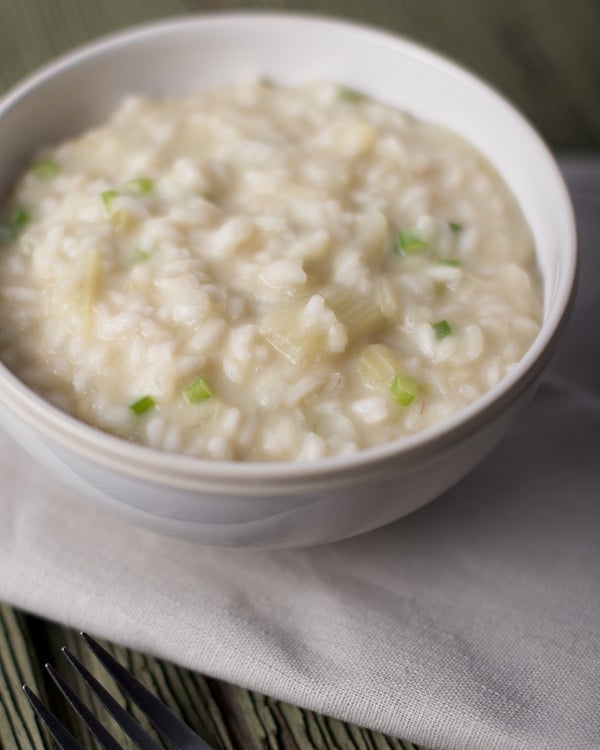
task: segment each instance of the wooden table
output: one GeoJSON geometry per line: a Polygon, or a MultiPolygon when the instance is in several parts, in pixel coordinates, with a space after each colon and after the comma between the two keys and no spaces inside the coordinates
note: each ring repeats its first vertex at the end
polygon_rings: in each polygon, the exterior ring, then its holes
{"type": "MultiPolygon", "coordinates": [[[[505,0],[501,3],[467,0],[325,0],[242,2],[223,0],[0,0],[0,92],[32,69],[70,47],[120,27],[153,18],[180,13],[251,8],[290,9],[344,16],[368,22],[411,36],[455,58],[491,82],[524,111],[554,148],[591,151],[600,147],[600,107],[598,103],[600,4],[597,0],[505,0]]],[[[111,651],[170,706],[178,708],[185,720],[218,748],[256,748],[361,750],[415,748],[410,742],[393,739],[339,722],[116,646],[111,651]]],[[[61,663],[60,647],[66,645],[91,668],[95,669],[74,631],[0,605],[0,748],[28,750],[48,747],[47,739],[34,720],[19,687],[24,680],[57,710],[86,748],[94,746],[78,728],[48,682],[42,667],[44,662],[61,663]]]]}

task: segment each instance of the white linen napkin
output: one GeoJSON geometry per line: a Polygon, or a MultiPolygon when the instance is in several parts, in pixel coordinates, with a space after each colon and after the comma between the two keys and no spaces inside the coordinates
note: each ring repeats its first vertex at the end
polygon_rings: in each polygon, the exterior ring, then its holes
{"type": "Polygon", "coordinates": [[[568,161],[565,166],[577,206],[582,250],[581,290],[570,332],[534,400],[505,441],[478,469],[447,494],[398,523],[359,538],[304,551],[255,551],[208,548],[164,538],[117,520],[59,485],[0,433],[0,599],[27,610],[304,707],[418,742],[436,750],[597,750],[600,746],[600,195],[600,162],[568,161]]]}

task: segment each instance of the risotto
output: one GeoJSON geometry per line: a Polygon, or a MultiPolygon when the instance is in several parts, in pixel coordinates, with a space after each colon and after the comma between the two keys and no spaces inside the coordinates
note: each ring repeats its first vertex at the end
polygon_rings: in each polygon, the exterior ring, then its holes
{"type": "Polygon", "coordinates": [[[288,89],[256,81],[177,99],[126,98],[107,123],[73,140],[41,152],[17,184],[0,220],[0,358],[19,378],[58,407],[103,430],[161,450],[217,459],[313,461],[325,456],[348,453],[414,433],[457,412],[499,382],[527,350],[541,327],[542,297],[532,238],[515,200],[487,160],[454,134],[328,82],[288,89]]]}

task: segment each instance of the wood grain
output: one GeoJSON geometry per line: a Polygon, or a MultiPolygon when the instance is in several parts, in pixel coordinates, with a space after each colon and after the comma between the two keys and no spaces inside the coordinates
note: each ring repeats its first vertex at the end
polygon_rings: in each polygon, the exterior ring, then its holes
{"type": "MultiPolygon", "coordinates": [[[[183,669],[140,653],[102,642],[110,652],[156,695],[176,712],[217,750],[420,750],[416,745],[343,723],[183,669]]],[[[145,717],[125,697],[93,657],[77,633],[70,629],[0,605],[0,747],[13,750],[43,750],[50,747],[50,740],[35,718],[21,690],[21,683],[26,682],[61,719],[86,750],[96,747],[71,712],[43,669],[43,663],[51,662],[89,706],[95,705],[91,692],[74,674],[60,651],[64,645],[117,697],[156,740],[161,741],[145,717]]],[[[97,713],[124,748],[131,748],[131,743],[110,717],[98,708],[97,713]]]]}

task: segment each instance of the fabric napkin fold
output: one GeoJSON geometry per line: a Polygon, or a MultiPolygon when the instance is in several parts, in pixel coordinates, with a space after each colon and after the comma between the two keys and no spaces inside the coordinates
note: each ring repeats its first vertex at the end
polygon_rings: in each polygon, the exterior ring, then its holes
{"type": "Polygon", "coordinates": [[[582,255],[581,290],[569,334],[535,398],[506,439],[480,467],[447,494],[402,521],[365,536],[308,550],[262,551],[209,548],[165,538],[115,519],[55,482],[1,432],[0,437],[0,599],[27,610],[304,707],[421,743],[435,750],[598,750],[600,744],[600,298],[597,287],[600,276],[600,161],[569,160],[564,165],[577,207],[582,255]]]}

